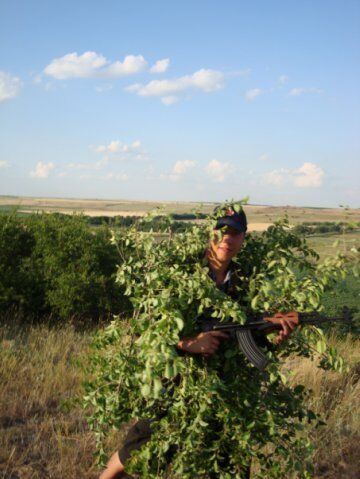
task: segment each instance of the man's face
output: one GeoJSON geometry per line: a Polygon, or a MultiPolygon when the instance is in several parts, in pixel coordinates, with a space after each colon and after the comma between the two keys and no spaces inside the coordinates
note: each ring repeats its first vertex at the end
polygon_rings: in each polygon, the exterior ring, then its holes
{"type": "Polygon", "coordinates": [[[227,227],[222,230],[223,236],[220,235],[218,230],[215,231],[215,235],[214,239],[210,242],[211,249],[215,254],[219,262],[225,262],[230,261],[233,257],[237,255],[241,248],[245,238],[245,233],[243,232],[239,233],[235,228],[227,227]]]}

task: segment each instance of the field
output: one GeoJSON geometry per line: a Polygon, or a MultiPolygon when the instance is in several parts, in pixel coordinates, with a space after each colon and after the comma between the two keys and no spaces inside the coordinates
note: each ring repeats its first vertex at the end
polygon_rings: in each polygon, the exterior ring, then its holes
{"type": "MultiPolygon", "coordinates": [[[[14,207],[18,207],[20,212],[30,212],[39,211],[68,213],[81,212],[89,216],[142,216],[158,207],[163,207],[165,212],[172,213],[189,213],[195,210],[205,213],[212,212],[216,204],[212,203],[172,202],[158,202],[114,200],[98,200],[45,198],[13,197],[0,196],[0,209],[5,210],[14,207]]],[[[320,222],[329,221],[360,221],[360,209],[349,209],[345,211],[340,208],[315,208],[304,207],[247,205],[246,209],[249,225],[249,230],[264,230],[277,219],[287,214],[291,224],[298,224],[307,221],[316,221],[320,222]]]]}
{"type": "MultiPolygon", "coordinates": [[[[0,479],[46,479],[75,478],[94,479],[100,475],[93,456],[95,449],[94,438],[86,423],[84,413],[78,401],[82,393],[82,383],[87,379],[86,364],[90,346],[96,328],[75,327],[70,321],[60,326],[44,324],[24,326],[16,314],[10,312],[0,319],[0,479]]],[[[334,335],[329,340],[337,347],[349,365],[349,371],[343,374],[321,371],[309,360],[290,358],[284,365],[284,369],[292,369],[294,381],[302,383],[312,390],[309,400],[311,407],[326,418],[326,426],[309,432],[315,444],[314,463],[316,467],[315,479],[354,479],[359,477],[360,465],[358,450],[360,425],[359,419],[360,401],[359,377],[360,354],[359,341],[349,334],[340,339],[334,335]]],[[[68,212],[79,211],[92,212],[96,215],[126,215],[143,214],[159,205],[151,202],[141,202],[45,199],[0,197],[0,209],[5,210],[19,204],[22,212],[39,210],[68,212]]],[[[277,218],[287,212],[292,224],[308,221],[360,221],[360,210],[248,206],[246,210],[253,229],[264,229],[277,218]]],[[[345,253],[355,245],[359,246],[360,232],[351,232],[344,234],[322,234],[309,237],[308,242],[323,258],[337,249],[345,253]],[[338,247],[333,247],[334,241],[338,241],[338,247]]],[[[200,206],[194,203],[166,203],[165,211],[183,213],[200,206]]],[[[358,279],[342,297],[354,306],[358,304],[358,279]]],[[[124,432],[118,431],[109,437],[108,448],[109,452],[117,448],[124,432]]],[[[214,204],[205,204],[201,211],[212,211],[214,204]]]]}
{"type": "Polygon", "coordinates": [[[313,248],[319,253],[321,258],[334,254],[334,252],[339,251],[345,253],[355,246],[359,247],[360,241],[360,232],[353,232],[355,233],[337,234],[332,234],[314,235],[308,238],[308,244],[313,248]]]}

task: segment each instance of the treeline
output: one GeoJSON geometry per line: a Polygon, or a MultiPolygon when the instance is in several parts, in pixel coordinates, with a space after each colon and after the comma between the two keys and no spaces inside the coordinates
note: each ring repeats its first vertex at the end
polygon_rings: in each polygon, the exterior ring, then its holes
{"type": "Polygon", "coordinates": [[[109,228],[101,227],[92,232],[84,217],[53,214],[32,214],[25,217],[19,217],[14,213],[0,215],[0,313],[13,308],[21,311],[25,317],[41,317],[45,315],[60,319],[79,318],[97,318],[116,313],[127,307],[120,286],[114,281],[119,257],[115,246],[110,242],[111,234],[109,228]]]}
{"type": "Polygon", "coordinates": [[[304,222],[293,227],[293,232],[297,234],[306,236],[315,234],[334,233],[350,232],[356,230],[360,227],[360,223],[358,222],[351,223],[343,222],[304,222]]]}
{"type": "Polygon", "coordinates": [[[205,219],[207,215],[203,214],[198,215],[187,213],[182,214],[171,214],[170,217],[173,221],[169,226],[169,216],[155,216],[150,220],[139,222],[140,216],[120,216],[120,215],[111,217],[107,216],[98,216],[94,217],[86,216],[85,217],[89,225],[93,226],[106,225],[112,227],[129,227],[137,223],[137,228],[141,231],[151,231],[162,232],[170,228],[172,232],[180,232],[192,227],[190,221],[197,219],[205,219]]]}

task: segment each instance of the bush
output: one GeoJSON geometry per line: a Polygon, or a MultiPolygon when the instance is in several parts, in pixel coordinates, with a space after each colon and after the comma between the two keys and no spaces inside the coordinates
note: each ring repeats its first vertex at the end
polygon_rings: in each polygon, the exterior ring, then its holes
{"type": "Polygon", "coordinates": [[[33,252],[35,245],[35,240],[33,232],[25,223],[25,222],[16,216],[16,210],[11,213],[0,214],[0,263],[1,267],[0,282],[0,311],[4,311],[15,306],[27,312],[33,312],[42,307],[44,300],[44,294],[41,278],[33,257],[33,252]]]}
{"type": "Polygon", "coordinates": [[[295,234],[307,236],[313,234],[336,233],[346,232],[350,232],[356,230],[360,225],[359,223],[333,222],[325,221],[327,222],[306,222],[297,225],[292,229],[295,234]]]}
{"type": "Polygon", "coordinates": [[[359,303],[360,295],[360,278],[350,272],[349,274],[330,290],[325,293],[323,303],[327,315],[335,316],[339,316],[343,314],[343,308],[346,307],[349,311],[353,321],[346,323],[339,323],[336,327],[336,333],[338,337],[344,336],[348,333],[352,333],[353,336],[359,337],[360,331],[360,307],[359,303]]]}
{"type": "Polygon", "coordinates": [[[115,272],[120,259],[115,246],[111,242],[110,231],[104,227],[98,228],[94,233],[89,229],[85,218],[81,216],[70,216],[55,214],[33,214],[26,218],[16,218],[15,214],[0,216],[0,241],[3,270],[0,281],[0,308],[4,310],[10,307],[20,308],[24,313],[37,316],[51,313],[63,319],[73,316],[80,318],[89,317],[94,318],[120,312],[123,302],[120,286],[115,283],[115,272]]]}

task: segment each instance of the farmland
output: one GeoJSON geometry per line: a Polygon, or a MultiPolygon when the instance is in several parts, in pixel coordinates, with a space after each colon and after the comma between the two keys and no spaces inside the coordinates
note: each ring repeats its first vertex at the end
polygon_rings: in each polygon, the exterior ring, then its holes
{"type": "MultiPolygon", "coordinates": [[[[164,213],[189,213],[195,210],[204,213],[211,213],[217,204],[213,203],[133,201],[117,200],[67,199],[53,198],[41,198],[6,196],[0,196],[0,209],[6,210],[16,207],[21,212],[34,212],[39,211],[68,213],[81,212],[89,216],[142,216],[156,208],[163,208],[164,213]]],[[[349,209],[345,211],[341,208],[331,208],[279,206],[253,205],[246,206],[246,211],[249,223],[255,225],[267,225],[287,214],[291,224],[297,224],[309,221],[323,222],[328,221],[360,221],[360,209],[349,209]]]]}

